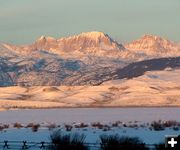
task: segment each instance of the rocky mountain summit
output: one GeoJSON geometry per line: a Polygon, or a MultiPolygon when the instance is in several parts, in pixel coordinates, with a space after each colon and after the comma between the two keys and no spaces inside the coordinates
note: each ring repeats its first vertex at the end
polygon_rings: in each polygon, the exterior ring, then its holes
{"type": "Polygon", "coordinates": [[[166,39],[164,39],[158,36],[148,35],[144,35],[139,39],[134,41],[129,44],[126,45],[126,48],[136,52],[144,52],[148,55],[149,54],[157,54],[157,53],[170,55],[171,54],[176,53],[176,54],[180,52],[180,49],[179,44],[166,39]]]}
{"type": "Polygon", "coordinates": [[[37,39],[34,43],[30,45],[20,46],[9,45],[9,47],[18,51],[22,52],[22,50],[26,52],[30,52],[40,50],[45,50],[49,52],[52,52],[57,54],[74,52],[85,53],[95,53],[97,54],[101,52],[99,51],[102,51],[107,50],[105,51],[112,50],[123,50],[125,49],[123,45],[115,41],[106,34],[105,34],[101,32],[86,32],[88,33],[83,33],[65,38],[56,39],[52,37],[41,36],[41,37],[37,39]]]}
{"type": "MultiPolygon", "coordinates": [[[[9,86],[18,85],[25,86],[64,85],[98,85],[109,80],[116,79],[117,75],[121,79],[126,78],[130,75],[137,74],[137,70],[134,68],[148,67],[152,70],[156,68],[153,62],[162,62],[162,56],[164,58],[163,63],[171,63],[168,58],[172,58],[179,62],[180,52],[180,48],[179,44],[170,41],[157,36],[146,35],[139,39],[132,42],[132,43],[123,45],[114,40],[108,35],[102,32],[88,32],[68,37],[56,39],[52,37],[41,36],[33,43],[29,45],[22,45],[22,46],[3,43],[0,44],[0,86],[9,86]],[[149,65],[142,65],[145,61],[151,60],[149,65]],[[127,66],[137,62],[138,62],[135,66],[129,67],[127,66]],[[124,74],[125,71],[127,75],[122,78],[121,74],[124,74]]],[[[180,67],[174,64],[169,67],[176,68],[180,67]]]]}

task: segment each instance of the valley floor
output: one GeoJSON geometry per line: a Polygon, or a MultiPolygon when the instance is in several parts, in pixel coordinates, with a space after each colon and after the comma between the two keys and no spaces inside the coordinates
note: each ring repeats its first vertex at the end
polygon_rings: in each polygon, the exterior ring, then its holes
{"type": "Polygon", "coordinates": [[[158,108],[160,107],[152,108],[143,108],[137,107],[139,108],[86,108],[48,109],[44,109],[16,110],[8,110],[0,112],[0,142],[3,142],[4,140],[13,141],[18,141],[39,142],[43,141],[50,142],[50,136],[54,131],[61,130],[61,132],[69,134],[76,133],[84,134],[86,137],[85,142],[90,143],[98,143],[100,139],[99,138],[100,135],[112,135],[117,134],[121,136],[139,137],[143,141],[147,144],[157,144],[164,141],[165,135],[176,135],[180,134],[180,117],[179,119],[180,110],[178,107],[174,108],[175,107],[158,108]]]}

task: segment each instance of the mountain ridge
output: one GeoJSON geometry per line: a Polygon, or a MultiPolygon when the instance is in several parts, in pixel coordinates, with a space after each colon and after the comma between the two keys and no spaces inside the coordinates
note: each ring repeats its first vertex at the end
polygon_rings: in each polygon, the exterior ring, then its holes
{"type": "MultiPolygon", "coordinates": [[[[56,39],[52,37],[48,37],[42,36],[33,43],[31,45],[19,46],[8,44],[0,44],[0,86],[22,85],[23,86],[37,86],[44,85],[48,86],[68,84],[69,85],[96,85],[112,78],[111,76],[117,75],[119,73],[113,74],[116,70],[120,70],[124,68],[128,65],[137,62],[141,62],[134,69],[130,67],[124,72],[132,74],[131,68],[135,72],[137,67],[141,65],[142,61],[153,60],[150,62],[157,61],[154,59],[159,59],[173,57],[177,57],[179,63],[180,51],[172,46],[177,44],[159,37],[146,35],[136,42],[133,43],[133,46],[139,45],[146,48],[143,50],[130,49],[114,40],[108,35],[102,32],[87,32],[65,38],[56,39]],[[149,53],[149,48],[147,51],[148,46],[160,46],[164,49],[153,48],[153,53],[149,53]],[[148,41],[154,41],[149,43],[159,42],[159,44],[148,44],[148,41]]],[[[153,65],[152,70],[157,66],[153,65]]]]}
{"type": "Polygon", "coordinates": [[[137,57],[141,58],[143,53],[145,56],[149,57],[163,55],[170,57],[171,56],[180,55],[180,44],[163,38],[159,36],[156,36],[148,34],[142,36],[142,37],[127,44],[123,44],[118,42],[114,40],[109,35],[102,32],[94,31],[90,32],[83,32],[80,34],[67,37],[63,37],[58,39],[52,37],[46,36],[42,36],[38,38],[35,42],[29,45],[25,45],[19,46],[10,44],[6,44],[7,48],[15,51],[22,54],[27,54],[32,52],[33,51],[42,50],[61,55],[61,56],[65,56],[72,57],[74,54],[74,57],[79,56],[89,55],[107,57],[121,57],[126,59],[128,57],[131,59],[137,57]]]}
{"type": "Polygon", "coordinates": [[[176,43],[172,41],[166,39],[159,36],[147,34],[144,35],[138,39],[133,41],[125,46],[126,48],[137,52],[137,51],[141,52],[144,51],[146,53],[156,53],[158,52],[163,53],[167,53],[173,51],[178,51],[176,52],[180,51],[179,43],[176,43]]]}

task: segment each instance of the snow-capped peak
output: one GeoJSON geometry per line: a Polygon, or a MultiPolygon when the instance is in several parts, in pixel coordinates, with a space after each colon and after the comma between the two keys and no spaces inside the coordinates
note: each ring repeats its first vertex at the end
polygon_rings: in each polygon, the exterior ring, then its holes
{"type": "Polygon", "coordinates": [[[91,31],[93,32],[84,32],[79,35],[80,36],[84,36],[92,39],[96,39],[104,37],[106,37],[106,34],[105,33],[96,31],[91,31]]]}
{"type": "Polygon", "coordinates": [[[40,41],[45,39],[46,38],[43,34],[38,40],[40,41]]]}
{"type": "Polygon", "coordinates": [[[68,44],[68,48],[73,49],[73,48],[81,50],[84,49],[89,49],[90,47],[91,51],[94,47],[95,48],[106,50],[113,50],[124,49],[123,45],[115,41],[106,34],[102,32],[94,31],[90,32],[84,32],[78,35],[71,36],[67,38],[62,38],[58,40],[61,45],[67,45],[62,47],[67,47],[68,44]]]}
{"type": "Polygon", "coordinates": [[[136,40],[131,43],[126,45],[126,48],[131,50],[140,51],[153,52],[168,52],[172,50],[177,50],[178,48],[177,43],[170,41],[159,36],[157,36],[146,34],[147,35],[143,35],[140,39],[136,40]]]}
{"type": "Polygon", "coordinates": [[[94,31],[90,32],[83,32],[77,35],[74,35],[67,38],[63,38],[59,40],[63,40],[66,39],[64,40],[75,39],[80,40],[84,39],[88,39],[90,42],[90,40],[93,41],[97,41],[97,42],[102,39],[105,38],[110,38],[108,35],[102,32],[94,31]]]}

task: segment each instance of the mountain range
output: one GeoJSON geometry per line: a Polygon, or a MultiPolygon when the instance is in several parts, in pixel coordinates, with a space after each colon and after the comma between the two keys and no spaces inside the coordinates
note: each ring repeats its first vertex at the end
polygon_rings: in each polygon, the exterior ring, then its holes
{"type": "Polygon", "coordinates": [[[0,86],[13,86],[17,85],[24,86],[45,86],[74,85],[99,85],[108,80],[131,78],[143,75],[146,71],[163,70],[169,67],[175,69],[180,67],[180,44],[157,36],[149,35],[144,35],[139,39],[127,44],[123,44],[116,41],[108,35],[102,32],[97,32],[93,32],[81,33],[81,34],[64,38],[56,39],[52,37],[48,37],[42,36],[33,43],[29,45],[16,45],[5,43],[0,43],[0,86]]]}

